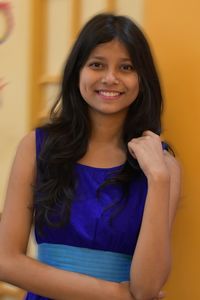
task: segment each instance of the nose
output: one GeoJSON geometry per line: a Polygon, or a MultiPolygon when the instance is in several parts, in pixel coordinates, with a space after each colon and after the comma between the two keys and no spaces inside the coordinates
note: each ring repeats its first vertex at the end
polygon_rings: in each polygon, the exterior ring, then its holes
{"type": "Polygon", "coordinates": [[[101,82],[104,84],[112,85],[113,84],[118,84],[119,82],[119,80],[115,71],[111,70],[107,70],[103,75],[101,82]]]}

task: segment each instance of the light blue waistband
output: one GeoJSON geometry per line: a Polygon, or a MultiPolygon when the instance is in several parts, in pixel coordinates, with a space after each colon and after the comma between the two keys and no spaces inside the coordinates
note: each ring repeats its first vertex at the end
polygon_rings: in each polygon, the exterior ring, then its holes
{"type": "Polygon", "coordinates": [[[130,269],[132,257],[129,255],[114,252],[83,248],[65,245],[55,244],[43,243],[38,245],[38,259],[42,262],[60,269],[80,273],[110,281],[118,282],[125,281],[129,281],[130,275],[130,269]]]}

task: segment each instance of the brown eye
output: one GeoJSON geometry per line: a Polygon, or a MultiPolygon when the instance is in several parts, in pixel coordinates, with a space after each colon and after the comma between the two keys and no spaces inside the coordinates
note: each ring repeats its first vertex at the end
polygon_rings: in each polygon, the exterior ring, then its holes
{"type": "Polygon", "coordinates": [[[132,65],[130,64],[124,64],[121,66],[121,70],[126,71],[133,71],[134,69],[132,65]]]}
{"type": "Polygon", "coordinates": [[[93,62],[89,64],[89,67],[93,69],[102,69],[103,68],[103,64],[99,62],[93,62]]]}

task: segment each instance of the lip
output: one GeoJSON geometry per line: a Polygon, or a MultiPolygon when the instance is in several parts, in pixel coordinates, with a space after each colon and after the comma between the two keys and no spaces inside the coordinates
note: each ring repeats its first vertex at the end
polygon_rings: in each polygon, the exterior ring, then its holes
{"type": "Polygon", "coordinates": [[[113,90],[108,90],[102,89],[100,90],[96,90],[96,93],[100,96],[105,99],[118,99],[123,93],[124,95],[124,92],[113,90]]]}

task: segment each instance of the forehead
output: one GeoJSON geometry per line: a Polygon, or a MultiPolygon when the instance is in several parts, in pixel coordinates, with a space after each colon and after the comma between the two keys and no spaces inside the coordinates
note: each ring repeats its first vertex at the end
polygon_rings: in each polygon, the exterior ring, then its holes
{"type": "Polygon", "coordinates": [[[111,40],[111,41],[97,45],[91,52],[89,56],[89,58],[96,57],[104,58],[109,57],[116,57],[120,59],[127,59],[131,60],[129,53],[125,45],[120,41],[116,39],[111,40]]]}

